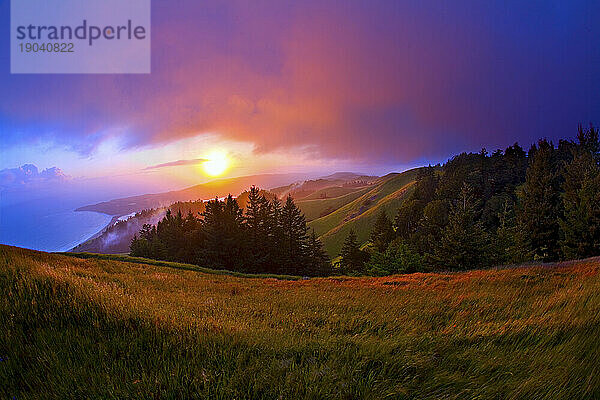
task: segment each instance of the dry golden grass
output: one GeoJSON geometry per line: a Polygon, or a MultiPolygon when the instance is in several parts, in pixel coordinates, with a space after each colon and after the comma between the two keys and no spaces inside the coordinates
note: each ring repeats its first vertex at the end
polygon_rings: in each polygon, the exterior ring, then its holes
{"type": "MultiPolygon", "coordinates": [[[[139,362],[146,369],[139,379],[150,394],[164,381],[172,383],[160,397],[178,396],[178,384],[191,385],[188,374],[207,374],[203,386],[192,379],[197,397],[302,397],[354,397],[505,398],[577,398],[599,396],[600,314],[600,263],[598,259],[547,266],[525,267],[457,273],[419,274],[378,278],[334,277],[295,281],[215,275],[151,265],[69,257],[4,247],[0,247],[3,290],[15,302],[40,302],[80,316],[77,321],[89,321],[88,330],[101,333],[126,321],[136,321],[132,330],[114,338],[122,345],[144,330],[144,340],[174,342],[188,349],[167,363],[178,372],[167,380],[152,361],[139,362]],[[244,362],[201,368],[189,360],[218,345],[231,356],[244,362]],[[80,317],[91,311],[77,308],[82,304],[93,304],[104,317],[80,317]],[[25,290],[23,286],[38,284],[45,289],[25,290]],[[210,384],[220,388],[212,394],[210,384]],[[59,294],[67,288],[68,298],[59,294]],[[240,370],[245,365],[253,374],[240,370]],[[142,377],[153,376],[154,383],[142,377]],[[40,294],[49,291],[58,296],[40,294]]],[[[6,319],[9,337],[0,349],[15,358],[20,351],[10,347],[19,342],[23,322],[6,319]]],[[[119,379],[106,377],[98,382],[119,387],[119,379]]],[[[124,397],[133,396],[130,382],[122,382],[124,397]]],[[[153,357],[151,352],[136,349],[136,358],[153,357]]],[[[4,303],[5,313],[9,311],[18,305],[4,303]]],[[[74,317],[56,314],[49,320],[74,317]]],[[[38,307],[36,312],[56,312],[38,307]]],[[[79,334],[70,332],[75,342],[79,334]]],[[[11,390],[23,389],[16,383],[11,390]]],[[[26,343],[34,349],[39,343],[26,343]]]]}

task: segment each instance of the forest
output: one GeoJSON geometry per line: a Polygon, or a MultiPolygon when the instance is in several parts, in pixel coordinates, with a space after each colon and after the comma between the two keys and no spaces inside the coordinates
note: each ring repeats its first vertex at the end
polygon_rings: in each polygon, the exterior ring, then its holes
{"type": "Polygon", "coordinates": [[[282,205],[277,198],[265,196],[256,186],[249,191],[245,212],[232,196],[207,202],[204,211],[198,215],[169,212],[156,226],[146,225],[131,242],[131,255],[245,272],[259,272],[311,276],[324,276],[333,274],[378,275],[446,270],[463,270],[527,262],[546,262],[584,258],[600,255],[600,145],[598,129],[591,125],[586,129],[580,126],[575,140],[560,139],[557,144],[542,138],[526,151],[516,143],[502,151],[458,154],[443,165],[431,166],[423,169],[395,215],[389,217],[382,209],[372,227],[369,243],[359,243],[355,232],[350,231],[338,256],[332,264],[315,232],[309,232],[304,217],[289,195],[282,205]]]}
{"type": "Polygon", "coordinates": [[[180,209],[175,214],[169,210],[163,219],[155,226],[147,224],[131,242],[131,255],[163,260],[188,263],[240,272],[252,272],[312,276],[326,276],[332,273],[331,263],[314,231],[309,233],[304,216],[289,195],[283,205],[275,196],[270,200],[256,187],[252,187],[247,195],[245,211],[230,194],[225,200],[214,199],[205,203],[205,210],[196,217],[191,211],[184,217],[180,209]]]}

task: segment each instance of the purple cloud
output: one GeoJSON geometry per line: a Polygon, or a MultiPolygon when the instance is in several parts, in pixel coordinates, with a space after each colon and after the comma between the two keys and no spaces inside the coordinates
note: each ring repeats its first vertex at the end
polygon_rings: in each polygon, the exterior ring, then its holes
{"type": "Polygon", "coordinates": [[[71,177],[65,174],[61,169],[54,167],[39,171],[35,165],[30,164],[26,164],[20,167],[0,170],[0,187],[5,189],[12,188],[19,188],[43,185],[51,183],[60,183],[65,182],[71,179],[71,177]]]}
{"type": "MultiPolygon", "coordinates": [[[[322,157],[405,163],[424,158],[437,159],[460,150],[502,147],[519,140],[526,147],[541,135],[553,139],[572,135],[578,123],[600,122],[600,40],[600,24],[594,23],[600,13],[599,1],[494,2],[459,0],[452,2],[343,1],[201,2],[186,0],[174,4],[167,1],[154,1],[152,25],[152,75],[19,76],[1,72],[0,87],[11,96],[0,97],[0,132],[6,145],[38,140],[41,136],[87,154],[118,129],[125,147],[156,145],[207,132],[222,134],[223,138],[253,142],[260,153],[300,146],[316,151],[322,157]]],[[[8,41],[0,36],[0,47],[8,49],[8,41]]]]}

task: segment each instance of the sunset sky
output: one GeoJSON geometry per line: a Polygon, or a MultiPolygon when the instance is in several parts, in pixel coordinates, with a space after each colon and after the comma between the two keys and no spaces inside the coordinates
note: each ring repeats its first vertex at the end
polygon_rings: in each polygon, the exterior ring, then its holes
{"type": "Polygon", "coordinates": [[[248,175],[253,173],[350,170],[379,173],[442,161],[458,151],[501,148],[518,141],[526,148],[539,137],[555,138],[573,136],[578,123],[600,122],[600,1],[326,1],[240,1],[152,0],[152,73],[147,75],[11,75],[9,68],[9,0],[0,0],[0,170],[33,164],[41,170],[56,166],[73,178],[109,178],[143,182],[159,187],[175,188],[209,179],[201,164],[210,154],[225,154],[229,162],[224,176],[248,175]]]}

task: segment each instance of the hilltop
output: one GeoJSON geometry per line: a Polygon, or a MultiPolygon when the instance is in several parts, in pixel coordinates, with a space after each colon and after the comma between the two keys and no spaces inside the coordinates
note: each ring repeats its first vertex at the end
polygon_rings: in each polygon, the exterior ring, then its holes
{"type": "Polygon", "coordinates": [[[332,277],[297,281],[225,274],[159,265],[91,258],[82,259],[0,245],[0,398],[147,398],[151,397],[222,398],[489,398],[558,399],[599,397],[600,262],[598,258],[566,263],[451,273],[424,273],[375,278],[332,277]]]}
{"type": "Polygon", "coordinates": [[[349,193],[374,183],[379,177],[346,172],[339,172],[313,180],[308,180],[270,189],[270,190],[281,198],[291,195],[295,200],[312,199],[321,199],[331,197],[335,197],[349,193]]]}
{"type": "Polygon", "coordinates": [[[356,232],[360,243],[364,243],[368,241],[371,229],[379,211],[385,210],[388,215],[393,217],[416,181],[420,167],[400,173],[393,173],[379,178],[367,187],[336,199],[299,201],[298,206],[306,214],[310,216],[314,215],[314,210],[329,207],[335,210],[309,222],[309,228],[314,229],[323,243],[325,248],[331,257],[337,256],[344,240],[352,229],[356,232]]]}
{"type": "MultiPolygon", "coordinates": [[[[219,180],[178,191],[118,199],[79,208],[78,211],[96,211],[118,216],[129,214],[129,217],[113,223],[98,234],[71,250],[77,252],[92,252],[109,254],[128,253],[131,240],[142,228],[144,224],[156,225],[165,215],[169,208],[174,214],[180,209],[184,215],[191,210],[195,216],[203,211],[202,199],[211,199],[232,193],[236,198],[240,206],[244,209],[249,186],[258,186],[283,180],[292,178],[287,175],[259,175],[246,177],[219,180]]],[[[283,200],[288,194],[295,198],[299,207],[309,222],[335,211],[367,193],[379,192],[375,189],[388,180],[389,176],[381,178],[346,172],[340,172],[314,180],[306,180],[262,191],[269,200],[278,197],[283,200]]],[[[361,238],[369,234],[366,230],[361,238]]],[[[377,209],[377,204],[371,204],[377,209]]]]}
{"type": "Polygon", "coordinates": [[[181,202],[212,199],[216,197],[223,197],[229,194],[237,195],[253,185],[265,188],[273,187],[283,183],[298,179],[298,174],[265,174],[261,175],[256,175],[222,179],[218,179],[202,184],[197,185],[180,190],[161,193],[147,194],[117,199],[90,205],[83,206],[76,209],[76,211],[91,211],[103,213],[110,215],[122,216],[148,209],[154,208],[167,207],[176,202],[181,202]]]}

